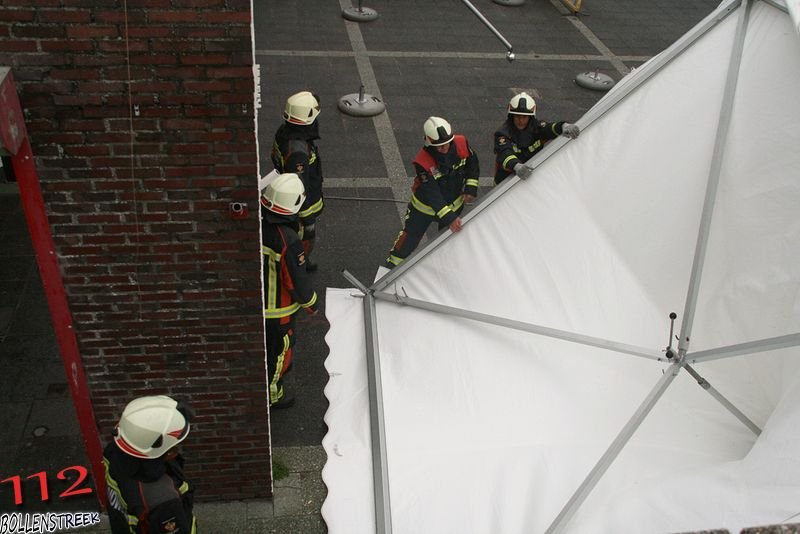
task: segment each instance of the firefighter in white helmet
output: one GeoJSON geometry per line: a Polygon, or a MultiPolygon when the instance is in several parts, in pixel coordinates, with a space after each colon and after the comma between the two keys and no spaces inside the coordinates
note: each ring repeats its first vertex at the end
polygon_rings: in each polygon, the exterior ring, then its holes
{"type": "Polygon", "coordinates": [[[296,173],[301,179],[306,191],[306,201],[299,211],[300,233],[306,256],[308,271],[316,270],[316,264],[310,260],[316,237],[316,221],[323,211],[324,203],[322,187],[323,179],[321,162],[316,143],[319,138],[319,128],[317,118],[320,112],[319,97],[308,91],[302,91],[292,95],[287,99],[283,117],[283,123],[276,132],[271,153],[271,159],[276,170],[280,173],[296,173]]]}
{"type": "Polygon", "coordinates": [[[404,220],[404,227],[396,239],[384,266],[390,268],[398,265],[415,250],[430,224],[436,222],[440,229],[448,228],[454,232],[460,231],[462,226],[460,215],[465,204],[473,201],[478,193],[479,164],[477,156],[471,149],[467,140],[463,135],[454,135],[450,123],[443,118],[431,116],[424,123],[424,146],[415,157],[413,164],[416,174],[411,197],[404,220]]]}
{"type": "Polygon", "coordinates": [[[166,395],[137,397],[126,406],[113,433],[113,440],[104,448],[103,461],[106,474],[109,522],[112,534],[131,534],[196,533],[196,522],[193,512],[193,490],[185,478],[183,469],[184,461],[176,448],[188,435],[193,411],[187,406],[166,395]]]}
{"type": "Polygon", "coordinates": [[[580,131],[577,125],[564,122],[548,122],[536,120],[536,102],[529,94],[522,92],[512,97],[508,105],[507,118],[494,134],[495,171],[494,180],[497,185],[508,176],[515,173],[522,178],[527,178],[533,170],[528,167],[523,164],[543,148],[547,142],[561,135],[574,139],[578,137],[580,131]]]}
{"type": "Polygon", "coordinates": [[[262,244],[264,287],[264,313],[266,333],[269,400],[271,408],[287,408],[294,404],[294,398],[284,393],[283,378],[291,367],[295,340],[295,313],[302,309],[312,315],[317,314],[317,295],[313,288],[307,269],[306,253],[298,233],[299,228],[298,213],[306,200],[305,189],[299,176],[294,173],[284,173],[276,176],[268,182],[261,196],[262,244]]]}

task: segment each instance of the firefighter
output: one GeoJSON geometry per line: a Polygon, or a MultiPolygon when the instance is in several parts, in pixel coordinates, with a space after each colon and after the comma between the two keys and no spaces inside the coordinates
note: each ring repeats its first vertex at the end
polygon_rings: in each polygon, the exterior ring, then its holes
{"type": "Polygon", "coordinates": [[[317,120],[320,110],[318,97],[310,92],[302,91],[291,96],[287,99],[283,118],[284,122],[276,132],[271,153],[271,158],[275,168],[280,173],[294,173],[301,177],[306,193],[306,200],[299,212],[300,234],[306,257],[306,267],[309,272],[316,271],[317,265],[310,260],[316,237],[316,221],[322,212],[324,207],[322,186],[323,178],[320,158],[315,142],[319,137],[319,129],[317,120]]]}
{"type": "Polygon", "coordinates": [[[494,134],[494,152],[496,156],[494,181],[497,185],[514,172],[524,179],[531,175],[532,169],[523,164],[541,150],[547,142],[561,135],[574,139],[578,137],[580,131],[578,126],[563,121],[554,123],[536,120],[536,101],[525,92],[520,92],[509,101],[507,119],[494,134]]]}
{"type": "Polygon", "coordinates": [[[196,522],[193,512],[193,490],[185,478],[183,470],[184,460],[176,448],[188,435],[193,414],[188,406],[162,395],[141,397],[128,402],[113,433],[113,440],[104,448],[103,461],[107,486],[109,523],[113,534],[190,534],[196,532],[196,522]]]}
{"type": "Polygon", "coordinates": [[[404,227],[396,239],[384,265],[390,269],[400,264],[414,251],[430,224],[436,221],[440,230],[449,227],[452,232],[459,232],[462,227],[461,214],[465,202],[470,203],[476,198],[478,191],[479,164],[477,156],[471,149],[464,135],[453,135],[451,125],[443,118],[431,116],[424,123],[424,146],[418,153],[413,162],[416,175],[412,188],[412,194],[404,219],[404,227]]]}
{"type": "Polygon", "coordinates": [[[261,197],[263,273],[264,277],[264,312],[266,335],[270,406],[274,408],[288,408],[294,404],[294,398],[284,394],[282,379],[291,367],[294,341],[295,313],[301,309],[312,315],[317,314],[317,295],[313,288],[307,270],[306,254],[298,233],[299,229],[298,213],[306,200],[303,183],[296,173],[283,173],[268,182],[261,197]]]}

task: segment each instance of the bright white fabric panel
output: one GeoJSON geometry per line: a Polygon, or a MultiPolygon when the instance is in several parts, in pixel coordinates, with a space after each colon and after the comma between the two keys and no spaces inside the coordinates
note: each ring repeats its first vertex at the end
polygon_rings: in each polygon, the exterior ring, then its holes
{"type": "Polygon", "coordinates": [[[350,296],[358,290],[328,288],[326,292],[326,315],[331,325],[325,339],[331,350],[325,364],[330,377],[324,392],[330,403],[324,419],[329,429],[322,443],[327,455],[327,460],[322,472],[322,478],[328,487],[328,494],[321,510],[331,534],[366,534],[375,532],[375,524],[372,471],[363,304],[363,299],[350,296]]]}
{"type": "MultiPolygon", "coordinates": [[[[545,162],[528,181],[520,182],[387,288],[417,298],[660,351],[668,344],[669,312],[683,314],[727,70],[738,16],[734,13],[545,162]]],[[[668,367],[663,363],[378,301],[377,310],[394,534],[538,533],[546,529],[668,367]]],[[[800,511],[800,349],[794,348],[698,364],[694,368],[764,430],[757,437],[682,371],[568,525],[569,533],[670,532],[726,527],[734,531],[747,526],[783,522],[800,511]]],[[[701,283],[690,352],[795,333],[800,325],[800,175],[800,98],[800,39],[786,14],[759,1],[753,8],[701,283]]],[[[321,511],[332,534],[374,533],[374,519],[362,299],[351,296],[352,290],[327,290],[329,334],[328,436],[322,441],[329,458],[322,475],[330,491],[321,511]]]]}

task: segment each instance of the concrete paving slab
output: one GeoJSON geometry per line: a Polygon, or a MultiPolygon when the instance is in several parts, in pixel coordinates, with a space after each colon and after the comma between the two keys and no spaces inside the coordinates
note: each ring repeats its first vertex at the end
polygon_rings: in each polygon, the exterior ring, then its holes
{"type": "MultiPolygon", "coordinates": [[[[13,401],[4,395],[3,400],[0,404],[0,426],[3,430],[0,434],[0,447],[9,447],[17,445],[22,441],[31,408],[30,404],[26,402],[13,401]]],[[[15,379],[19,375],[15,370],[6,375],[0,380],[0,385],[5,386],[9,382],[15,379]]],[[[10,455],[6,454],[0,454],[0,458],[7,460],[10,455]]],[[[7,391],[4,386],[2,391],[7,391]]],[[[14,466],[6,466],[10,468],[14,466]]]]}
{"type": "Polygon", "coordinates": [[[74,435],[77,419],[72,401],[70,397],[50,399],[34,399],[32,403],[24,434],[33,436],[36,429],[42,428],[47,437],[66,437],[74,435]]]}
{"type": "MultiPolygon", "coordinates": [[[[37,361],[33,358],[26,361],[11,362],[0,356],[0,363],[8,362],[2,367],[16,377],[13,383],[9,383],[3,396],[17,400],[56,399],[62,399],[68,402],[60,407],[73,409],[70,398],[63,365],[59,360],[56,352],[55,358],[52,354],[50,360],[37,361]],[[26,367],[33,365],[37,367],[37,373],[31,373],[26,367]]],[[[70,433],[73,421],[68,421],[70,433]]]]}

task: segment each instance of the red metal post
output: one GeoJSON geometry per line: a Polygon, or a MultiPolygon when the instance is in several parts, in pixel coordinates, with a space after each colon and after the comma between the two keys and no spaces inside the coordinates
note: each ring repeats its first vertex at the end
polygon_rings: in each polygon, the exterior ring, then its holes
{"type": "Polygon", "coordinates": [[[3,112],[0,117],[0,138],[6,151],[11,153],[13,169],[19,185],[20,194],[44,290],[47,300],[55,333],[81,432],[94,480],[100,507],[104,507],[106,499],[106,488],[101,443],[75,333],[52,237],[30,143],[26,131],[12,75],[8,72],[0,72],[0,102],[3,112]]]}

